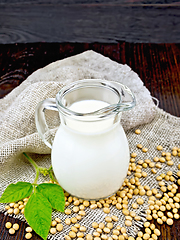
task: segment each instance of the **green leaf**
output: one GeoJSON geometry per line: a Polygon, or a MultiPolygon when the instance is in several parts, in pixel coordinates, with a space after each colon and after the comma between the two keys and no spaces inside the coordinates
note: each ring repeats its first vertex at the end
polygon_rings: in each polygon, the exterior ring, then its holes
{"type": "Polygon", "coordinates": [[[34,192],[29,199],[25,207],[24,215],[28,223],[38,235],[40,235],[43,239],[47,239],[47,238],[51,224],[51,219],[52,209],[51,205],[47,199],[40,193],[36,192],[34,192]]]}
{"type": "Polygon", "coordinates": [[[18,182],[15,184],[10,184],[5,190],[0,199],[1,204],[2,203],[6,203],[18,201],[24,198],[29,197],[32,192],[33,188],[32,184],[27,182],[18,182]]]}
{"type": "Polygon", "coordinates": [[[50,183],[41,183],[43,184],[39,184],[36,189],[37,189],[37,191],[41,193],[45,197],[46,197],[51,204],[53,208],[59,211],[64,212],[65,203],[65,199],[63,190],[59,185],[50,183]]]}

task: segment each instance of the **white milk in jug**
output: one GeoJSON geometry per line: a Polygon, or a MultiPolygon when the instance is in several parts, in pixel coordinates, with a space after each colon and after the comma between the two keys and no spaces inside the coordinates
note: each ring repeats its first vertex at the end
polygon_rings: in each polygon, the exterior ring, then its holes
{"type": "MultiPolygon", "coordinates": [[[[114,124],[114,117],[110,116],[109,118],[95,121],[91,121],[91,116],[83,116],[84,120],[82,121],[76,120],[72,118],[68,118],[65,124],[62,122],[56,134],[52,149],[52,164],[55,175],[60,185],[69,193],[74,196],[90,200],[104,198],[115,193],[121,186],[126,176],[129,164],[129,149],[127,139],[123,129],[119,121],[114,124]]],[[[105,102],[97,100],[82,100],[72,104],[69,108],[71,110],[78,113],[86,113],[93,112],[108,106],[109,104],[105,102]]]]}

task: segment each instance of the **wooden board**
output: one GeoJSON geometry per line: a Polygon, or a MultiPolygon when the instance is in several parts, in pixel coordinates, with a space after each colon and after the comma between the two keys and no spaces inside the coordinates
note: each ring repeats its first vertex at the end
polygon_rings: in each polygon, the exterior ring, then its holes
{"type": "Polygon", "coordinates": [[[45,0],[32,1],[28,0],[24,1],[20,0],[1,0],[0,7],[0,43],[6,44],[11,43],[44,42],[90,42],[115,43],[119,41],[136,42],[167,43],[176,43],[180,42],[180,2],[167,0],[158,1],[116,0],[112,1],[105,0],[101,1],[89,0],[80,1],[80,0],[71,1],[45,0]]]}

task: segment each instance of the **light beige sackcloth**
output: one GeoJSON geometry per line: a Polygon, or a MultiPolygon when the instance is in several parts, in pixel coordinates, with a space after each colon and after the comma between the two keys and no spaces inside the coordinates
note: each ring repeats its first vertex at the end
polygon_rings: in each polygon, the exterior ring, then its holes
{"type": "MultiPolygon", "coordinates": [[[[123,113],[121,122],[126,132],[129,143],[130,151],[139,153],[136,160],[148,158],[152,160],[152,157],[161,154],[156,150],[156,146],[160,144],[168,151],[174,146],[180,146],[179,138],[180,134],[180,119],[172,116],[168,114],[156,107],[149,92],[139,77],[129,66],[117,63],[93,51],[87,51],[78,55],[54,62],[43,68],[36,71],[27,78],[21,85],[16,88],[3,99],[0,100],[0,162],[1,166],[0,171],[0,196],[8,184],[20,181],[28,181],[33,182],[35,175],[34,169],[25,158],[22,153],[26,152],[36,161],[39,166],[50,167],[50,150],[42,141],[37,132],[35,124],[35,109],[37,104],[41,101],[47,98],[54,98],[59,90],[65,85],[76,80],[87,79],[105,79],[111,81],[118,81],[129,87],[135,95],[137,104],[132,110],[123,113]],[[144,153],[135,146],[140,143],[149,149],[147,153],[144,153]],[[142,133],[137,135],[133,132],[137,127],[141,129],[142,133]]],[[[87,207],[86,214],[79,223],[87,227],[87,233],[93,233],[92,221],[104,222],[106,214],[100,209],[91,210],[87,207]]],[[[155,179],[158,174],[169,169],[176,171],[178,162],[178,158],[174,158],[174,165],[170,168],[164,163],[161,169],[157,169],[157,174],[152,174],[149,168],[145,170],[148,174],[147,178],[141,179],[142,185],[147,185],[158,188],[158,184],[155,179]]],[[[127,227],[129,235],[134,236],[142,225],[145,220],[145,211],[147,207],[147,197],[143,197],[146,202],[134,211],[142,217],[140,221],[133,221],[132,227],[127,227]]],[[[54,211],[53,218],[56,216],[61,217],[64,227],[63,231],[54,235],[49,234],[48,239],[63,239],[64,235],[68,234],[70,227],[63,223],[67,215],[54,211]]],[[[116,209],[117,208],[111,205],[111,211],[109,215],[117,215],[120,220],[113,225],[125,226],[124,223],[125,218],[121,211],[116,209]]],[[[58,117],[51,112],[48,116],[52,124],[51,128],[56,125],[58,121],[58,117]]],[[[133,210],[131,206],[138,196],[133,196],[129,203],[130,210],[133,210]]],[[[23,214],[12,215],[23,220],[23,214]]],[[[42,176],[40,176],[39,183],[47,179],[42,176]]],[[[4,212],[4,204],[0,204],[0,210],[4,212]]],[[[71,217],[76,215],[74,212],[71,217]]],[[[129,179],[134,176],[130,175],[129,179]]],[[[73,207],[72,203],[69,207],[73,207]]]]}

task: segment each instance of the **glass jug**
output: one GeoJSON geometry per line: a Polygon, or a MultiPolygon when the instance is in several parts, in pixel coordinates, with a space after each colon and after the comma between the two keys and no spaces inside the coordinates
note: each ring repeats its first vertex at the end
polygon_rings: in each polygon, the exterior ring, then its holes
{"type": "Polygon", "coordinates": [[[62,188],[72,195],[82,199],[95,200],[105,198],[115,193],[121,186],[127,173],[129,164],[129,149],[127,139],[124,131],[120,123],[121,115],[123,111],[129,110],[135,106],[135,97],[129,88],[117,82],[98,79],[86,79],[74,82],[62,88],[57,94],[55,99],[47,99],[38,104],[35,115],[37,129],[39,134],[48,147],[52,148],[51,155],[52,166],[56,178],[62,188]],[[47,125],[44,114],[46,109],[59,111],[59,114],[61,123],[55,135],[53,142],[49,141],[48,137],[50,132],[47,125]]]}

